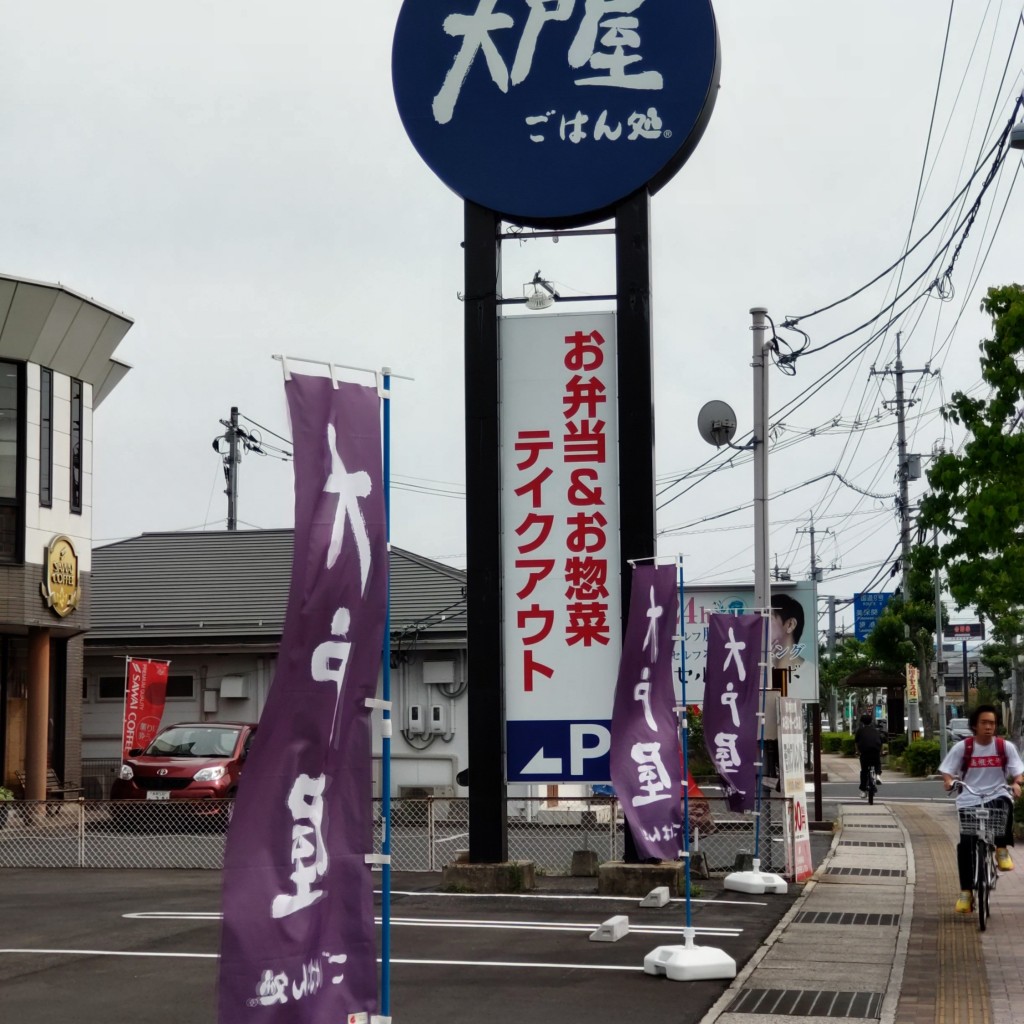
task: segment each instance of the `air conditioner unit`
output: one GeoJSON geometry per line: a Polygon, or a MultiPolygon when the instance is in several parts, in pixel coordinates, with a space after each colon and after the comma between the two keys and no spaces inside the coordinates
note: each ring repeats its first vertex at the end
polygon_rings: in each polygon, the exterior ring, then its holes
{"type": "Polygon", "coordinates": [[[248,690],[245,677],[238,675],[226,675],[222,677],[220,685],[220,697],[228,699],[246,699],[248,696],[248,690]]]}
{"type": "Polygon", "coordinates": [[[445,661],[424,661],[423,666],[423,682],[428,685],[451,685],[455,683],[455,665],[453,661],[447,660],[445,661]]]}
{"type": "Polygon", "coordinates": [[[443,705],[435,705],[430,705],[429,714],[429,732],[432,734],[443,734],[448,733],[449,729],[448,724],[448,708],[443,705]]]}
{"type": "Polygon", "coordinates": [[[422,735],[427,732],[426,723],[423,705],[413,704],[408,707],[407,712],[406,728],[409,733],[413,735],[422,735]]]}

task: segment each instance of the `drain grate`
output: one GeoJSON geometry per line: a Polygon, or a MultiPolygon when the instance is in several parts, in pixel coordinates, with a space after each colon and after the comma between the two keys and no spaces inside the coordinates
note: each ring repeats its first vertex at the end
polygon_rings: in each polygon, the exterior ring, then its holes
{"type": "Polygon", "coordinates": [[[885,877],[903,877],[906,873],[904,869],[867,868],[854,867],[840,867],[827,870],[825,875],[842,876],[885,877]]]}
{"type": "Polygon", "coordinates": [[[870,822],[870,824],[858,824],[853,827],[860,829],[866,828],[879,829],[898,829],[900,826],[888,823],[875,823],[873,816],[861,815],[845,815],[843,818],[844,825],[848,824],[852,819],[859,819],[863,822],[870,822]]]}
{"type": "Polygon", "coordinates": [[[751,989],[741,992],[728,1008],[727,1012],[771,1015],[809,1016],[843,1018],[879,1018],[883,993],[873,992],[849,992],[760,989],[751,989]]]}
{"type": "Polygon", "coordinates": [[[890,927],[899,925],[901,915],[857,912],[821,911],[806,911],[796,915],[794,922],[800,924],[857,925],[864,925],[890,927]]]}
{"type": "Polygon", "coordinates": [[[841,846],[858,847],[870,847],[877,848],[881,847],[888,848],[904,848],[904,843],[900,842],[876,841],[865,841],[843,840],[837,845],[841,846]]]}

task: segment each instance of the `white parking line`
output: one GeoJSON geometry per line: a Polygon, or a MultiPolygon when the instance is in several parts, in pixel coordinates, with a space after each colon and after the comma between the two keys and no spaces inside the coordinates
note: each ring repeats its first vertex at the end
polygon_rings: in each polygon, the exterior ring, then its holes
{"type": "MultiPolygon", "coordinates": [[[[410,917],[391,917],[391,925],[436,928],[458,928],[492,930],[550,931],[567,932],[591,932],[599,927],[599,923],[528,921],[505,921],[493,919],[454,919],[410,917]]],[[[219,921],[222,917],[221,913],[207,912],[170,912],[154,911],[129,913],[122,915],[125,919],[154,920],[219,921]]],[[[684,931],[682,926],[663,925],[655,927],[631,925],[630,932],[636,934],[681,936],[684,931]]],[[[735,938],[742,934],[743,928],[698,927],[693,930],[695,935],[735,938]]],[[[375,921],[379,925],[382,919],[376,916],[375,921]]]]}
{"type": "Polygon", "coordinates": [[[157,958],[217,959],[220,954],[180,953],[78,949],[21,949],[9,948],[0,950],[0,955],[5,954],[60,955],[79,956],[111,956],[157,958]]]}
{"type": "MultiPolygon", "coordinates": [[[[392,958],[390,964],[409,965],[479,967],[574,970],[623,971],[643,971],[643,966],[595,964],[451,960],[392,958]]],[[[163,953],[132,951],[53,949],[10,949],[0,949],[0,955],[7,954],[126,957],[161,958],[216,959],[220,954],[176,953],[163,953]]]]}
{"type": "Polygon", "coordinates": [[[534,969],[583,970],[614,971],[642,971],[644,966],[597,964],[550,963],[536,962],[474,961],[452,960],[424,960],[396,959],[392,958],[391,964],[446,966],[522,968],[534,969]]]}
{"type": "MultiPolygon", "coordinates": [[[[532,900],[542,901],[547,900],[563,901],[570,900],[612,902],[624,902],[636,905],[640,902],[638,897],[573,894],[496,893],[457,893],[449,892],[392,890],[392,895],[434,897],[442,897],[454,899],[494,898],[532,900]]],[[[749,907],[768,906],[768,902],[692,898],[690,903],[723,906],[738,906],[749,907]]],[[[677,897],[670,900],[671,904],[685,904],[685,898],[677,897]]],[[[381,890],[375,890],[375,895],[381,895],[381,890]]]]}

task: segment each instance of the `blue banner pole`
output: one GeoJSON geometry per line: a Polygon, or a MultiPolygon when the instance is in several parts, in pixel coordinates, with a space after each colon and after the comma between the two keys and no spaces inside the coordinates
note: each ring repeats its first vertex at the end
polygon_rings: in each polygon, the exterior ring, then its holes
{"type": "Polygon", "coordinates": [[[390,632],[391,552],[391,495],[390,466],[391,457],[390,390],[391,375],[389,370],[382,369],[383,427],[383,472],[386,534],[388,557],[387,600],[385,604],[385,622],[382,657],[382,697],[384,704],[382,715],[382,799],[383,835],[381,852],[384,858],[382,867],[381,1012],[384,1017],[390,1018],[391,896],[391,758],[391,735],[392,729],[391,698],[390,632]]]}

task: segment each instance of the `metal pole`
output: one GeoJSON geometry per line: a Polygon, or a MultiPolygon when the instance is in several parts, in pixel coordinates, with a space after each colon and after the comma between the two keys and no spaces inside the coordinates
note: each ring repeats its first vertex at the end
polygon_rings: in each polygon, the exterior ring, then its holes
{"type": "MultiPolygon", "coordinates": [[[[619,568],[623,635],[627,624],[630,603],[632,571],[629,561],[651,560],[656,553],[656,513],[654,459],[653,359],[651,309],[650,200],[646,189],[640,189],[615,207],[616,333],[617,414],[618,418],[618,495],[620,558],[619,568]]],[[[627,824],[624,834],[624,861],[635,864],[639,859],[635,842],[627,824]]]]}
{"type": "Polygon", "coordinates": [[[384,632],[382,659],[382,698],[385,704],[382,714],[382,795],[383,837],[381,851],[384,856],[382,867],[381,984],[381,1011],[385,1018],[390,1017],[391,949],[391,897],[392,881],[390,857],[391,853],[392,808],[391,803],[391,755],[392,717],[391,713],[390,620],[391,575],[390,570],[391,526],[391,447],[390,370],[384,367],[381,374],[383,387],[382,434],[382,464],[384,493],[386,537],[389,563],[387,575],[384,632]]]}
{"type": "Polygon", "coordinates": [[[499,215],[466,200],[464,207],[464,257],[466,292],[464,307],[466,490],[468,675],[471,682],[468,698],[469,820],[470,861],[474,863],[499,863],[507,861],[507,840],[503,677],[501,649],[501,594],[499,420],[497,285],[500,279],[499,215]]]}
{"type": "MultiPolygon", "coordinates": [[[[910,601],[909,585],[910,527],[909,500],[909,489],[903,379],[904,371],[901,355],[901,333],[897,332],[897,354],[894,373],[896,386],[896,399],[898,434],[898,461],[901,559],[902,575],[901,589],[904,606],[908,606],[910,601]]],[[[920,710],[918,703],[909,703],[908,708],[908,728],[911,736],[922,734],[920,710]]]]}
{"type": "MultiPolygon", "coordinates": [[[[772,682],[770,631],[770,609],[771,603],[768,543],[768,381],[765,364],[766,350],[764,339],[767,310],[763,307],[754,307],[749,310],[753,323],[753,429],[755,562],[754,571],[754,604],[764,617],[761,653],[762,679],[759,755],[755,818],[755,859],[760,860],[760,834],[762,799],[762,782],[764,775],[766,719],[768,713],[767,691],[772,682]]],[[[772,713],[778,706],[773,700],[772,713]]]]}
{"type": "Polygon", "coordinates": [[[229,449],[226,468],[228,508],[227,530],[232,531],[237,530],[237,475],[238,453],[238,407],[231,407],[229,426],[229,449]]]}
{"type": "MultiPolygon", "coordinates": [[[[836,598],[833,594],[828,599],[828,647],[830,660],[835,657],[836,639],[836,598]]],[[[834,687],[830,699],[830,721],[833,731],[838,731],[838,695],[834,687]]]]}
{"type": "Polygon", "coordinates": [[[767,309],[755,306],[750,311],[753,321],[753,392],[754,432],[753,445],[754,477],[755,607],[765,609],[771,605],[768,542],[768,380],[765,364],[766,351],[764,339],[767,309]]]}
{"type": "Polygon", "coordinates": [[[969,701],[968,658],[967,645],[967,641],[965,637],[962,641],[962,683],[965,706],[969,701]]]}
{"type": "MultiPolygon", "coordinates": [[[[936,565],[934,577],[935,625],[936,689],[939,703],[939,720],[938,725],[940,749],[940,759],[944,759],[947,752],[947,742],[945,689],[942,668],[942,644],[941,597],[940,574],[936,565]]],[[[938,546],[938,537],[936,528],[934,535],[936,549],[938,546]]]]}

